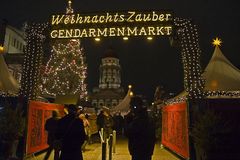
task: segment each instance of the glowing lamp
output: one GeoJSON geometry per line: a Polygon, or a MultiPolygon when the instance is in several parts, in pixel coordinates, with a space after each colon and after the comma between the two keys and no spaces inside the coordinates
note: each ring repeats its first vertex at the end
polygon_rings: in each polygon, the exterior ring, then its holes
{"type": "Polygon", "coordinates": [[[3,53],[4,51],[4,47],[2,46],[0,46],[0,53],[3,53]]]}
{"type": "Polygon", "coordinates": [[[128,40],[128,37],[123,37],[123,40],[126,40],[124,41],[128,40]]]}
{"type": "Polygon", "coordinates": [[[133,92],[130,92],[130,96],[133,96],[133,92]]]}
{"type": "Polygon", "coordinates": [[[95,41],[99,42],[101,39],[99,38],[95,38],[95,41]]]}
{"type": "Polygon", "coordinates": [[[154,38],[150,37],[147,37],[147,40],[152,40],[154,38]]]}
{"type": "Polygon", "coordinates": [[[128,85],[128,88],[131,89],[132,87],[132,85],[128,85]]]}

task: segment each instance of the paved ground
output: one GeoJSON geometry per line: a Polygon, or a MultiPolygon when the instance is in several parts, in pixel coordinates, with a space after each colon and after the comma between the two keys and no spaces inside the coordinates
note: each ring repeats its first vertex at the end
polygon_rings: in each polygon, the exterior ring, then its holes
{"type": "MultiPolygon", "coordinates": [[[[112,160],[131,160],[131,158],[129,154],[127,144],[127,140],[125,139],[119,139],[121,140],[117,140],[116,151],[117,152],[113,154],[113,156],[112,160]]],[[[83,153],[84,160],[101,160],[101,144],[99,143],[93,143],[95,144],[87,145],[86,147],[86,151],[84,152],[83,153]]],[[[161,148],[159,144],[157,144],[155,145],[154,154],[152,160],[179,160],[179,158],[178,158],[165,149],[161,148]]],[[[43,158],[44,154],[31,158],[31,160],[43,160],[43,158]]],[[[50,156],[49,160],[53,160],[53,155],[50,156]]],[[[108,156],[107,159],[108,160],[108,156]]]]}

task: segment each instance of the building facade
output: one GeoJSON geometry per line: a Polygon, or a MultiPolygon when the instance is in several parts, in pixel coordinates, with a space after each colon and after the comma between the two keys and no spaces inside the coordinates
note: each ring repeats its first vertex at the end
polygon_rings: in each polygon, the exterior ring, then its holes
{"type": "Polygon", "coordinates": [[[117,105],[121,102],[125,95],[124,90],[121,86],[121,68],[118,56],[117,55],[112,49],[108,49],[104,54],[102,58],[101,59],[101,63],[99,67],[99,86],[94,88],[92,94],[90,95],[90,99],[93,107],[99,109],[103,106],[108,106],[106,107],[112,108],[117,105]]]}
{"type": "Polygon", "coordinates": [[[4,29],[5,29],[5,35],[3,40],[4,56],[6,62],[8,66],[9,71],[20,84],[22,73],[22,68],[24,57],[24,52],[26,45],[25,36],[24,31],[22,31],[9,25],[6,25],[4,29]]]}

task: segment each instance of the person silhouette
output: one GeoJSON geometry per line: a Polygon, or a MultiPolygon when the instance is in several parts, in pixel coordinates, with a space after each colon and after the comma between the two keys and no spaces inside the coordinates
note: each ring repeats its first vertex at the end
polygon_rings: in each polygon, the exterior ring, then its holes
{"type": "Polygon", "coordinates": [[[59,120],[58,126],[56,132],[56,137],[59,141],[61,138],[62,144],[60,158],[60,160],[83,160],[82,152],[81,148],[83,144],[86,139],[86,135],[84,129],[83,120],[79,118],[78,109],[76,105],[72,104],[71,104],[67,106],[68,112],[68,114],[59,120]]]}
{"type": "Polygon", "coordinates": [[[151,160],[151,159],[153,152],[156,139],[155,132],[155,125],[153,121],[149,118],[147,111],[147,109],[143,104],[142,98],[138,96],[135,96],[131,98],[130,103],[130,108],[131,110],[128,117],[129,117],[126,126],[126,133],[125,133],[128,138],[128,145],[129,151],[132,157],[132,160],[151,160]]]}
{"type": "Polygon", "coordinates": [[[59,114],[57,110],[53,110],[52,113],[52,117],[50,117],[50,118],[46,120],[45,126],[45,130],[49,133],[48,134],[47,142],[49,146],[47,150],[47,152],[44,158],[44,160],[48,160],[49,157],[52,151],[54,150],[54,156],[54,160],[59,160],[59,150],[55,149],[54,149],[53,142],[54,142],[56,138],[55,136],[58,120],[60,119],[59,114]]]}

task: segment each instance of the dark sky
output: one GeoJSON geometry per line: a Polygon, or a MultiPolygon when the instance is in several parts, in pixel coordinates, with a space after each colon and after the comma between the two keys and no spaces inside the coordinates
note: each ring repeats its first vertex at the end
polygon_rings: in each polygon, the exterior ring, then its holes
{"type": "MultiPolygon", "coordinates": [[[[110,38],[104,39],[98,44],[91,39],[84,39],[83,43],[87,58],[89,72],[88,73],[88,88],[90,89],[98,84],[98,67],[100,63],[100,58],[106,49],[111,45],[119,56],[122,69],[122,86],[126,89],[128,84],[132,84],[136,93],[145,95],[151,100],[157,85],[163,85],[167,91],[176,92],[180,92],[183,88],[183,73],[180,52],[178,48],[171,47],[168,38],[156,38],[150,42],[146,41],[143,37],[131,39],[126,42],[121,40],[121,38],[110,38]]],[[[183,18],[189,18],[193,20],[198,27],[200,40],[200,46],[202,51],[201,60],[202,66],[204,69],[213,52],[214,48],[211,43],[213,38],[217,36],[222,39],[223,43],[221,49],[224,54],[235,66],[240,67],[240,50],[238,37],[240,36],[240,11],[236,0],[220,0],[216,1],[204,0],[119,0],[73,0],[73,6],[75,13],[88,12],[122,11],[133,10],[164,10],[168,9],[173,11],[175,16],[183,18]]],[[[1,0],[0,17],[8,20],[11,25],[20,27],[23,22],[30,21],[43,22],[48,21],[51,14],[58,13],[64,13],[66,6],[66,0],[1,0]]]]}

